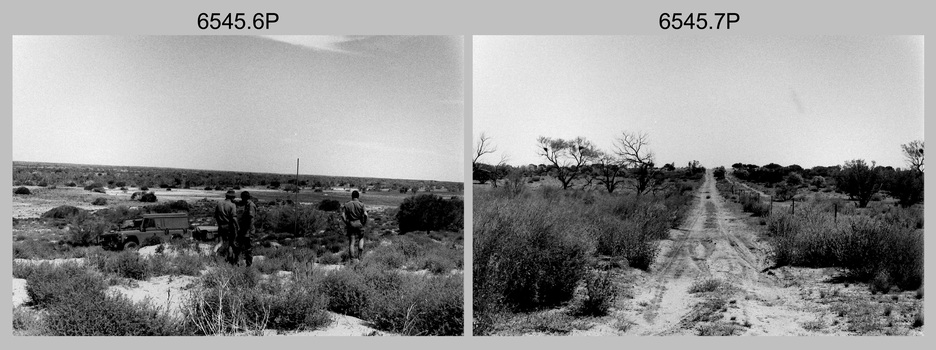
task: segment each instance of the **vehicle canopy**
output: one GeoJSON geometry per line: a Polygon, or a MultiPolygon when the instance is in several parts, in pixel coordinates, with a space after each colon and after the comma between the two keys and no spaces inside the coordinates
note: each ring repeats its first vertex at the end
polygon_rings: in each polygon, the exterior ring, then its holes
{"type": "Polygon", "coordinates": [[[142,215],[143,219],[141,230],[145,232],[147,228],[154,228],[159,230],[172,229],[187,229],[190,227],[188,213],[162,213],[160,214],[146,214],[142,215]]]}

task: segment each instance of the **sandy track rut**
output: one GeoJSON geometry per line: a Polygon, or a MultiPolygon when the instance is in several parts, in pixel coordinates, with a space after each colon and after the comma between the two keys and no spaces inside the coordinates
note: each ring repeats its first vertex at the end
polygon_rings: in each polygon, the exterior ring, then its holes
{"type": "Polygon", "coordinates": [[[726,202],[719,194],[711,170],[698,191],[695,205],[682,228],[671,231],[671,241],[665,241],[649,275],[635,286],[633,300],[622,310],[634,324],[625,333],[637,335],[694,335],[699,322],[717,320],[737,325],[740,334],[803,335],[810,333],[802,329],[801,322],[817,318],[796,291],[781,287],[773,275],[761,272],[766,266],[765,253],[753,230],[726,208],[726,202]],[[694,282],[716,277],[732,285],[731,291],[718,295],[728,303],[724,307],[713,311],[709,296],[688,293],[694,282]]]}

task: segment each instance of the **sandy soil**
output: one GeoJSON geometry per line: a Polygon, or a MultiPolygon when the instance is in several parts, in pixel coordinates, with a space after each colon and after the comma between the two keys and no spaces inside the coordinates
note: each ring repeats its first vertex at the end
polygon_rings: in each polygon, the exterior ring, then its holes
{"type": "Polygon", "coordinates": [[[651,268],[652,273],[642,276],[632,291],[634,298],[629,300],[617,311],[635,323],[623,333],[638,335],[696,335],[698,323],[722,321],[737,326],[742,335],[810,335],[801,325],[802,321],[822,316],[799,296],[798,290],[782,286],[775,274],[761,273],[767,266],[765,245],[759,241],[754,231],[727,209],[723,198],[718,193],[712,173],[708,172],[699,192],[695,206],[682,229],[671,232],[672,240],[663,242],[657,261],[651,268]],[[728,288],[715,293],[689,293],[692,284],[714,277],[727,283],[728,288]],[[722,299],[728,303],[723,305],[714,299],[722,299]]]}

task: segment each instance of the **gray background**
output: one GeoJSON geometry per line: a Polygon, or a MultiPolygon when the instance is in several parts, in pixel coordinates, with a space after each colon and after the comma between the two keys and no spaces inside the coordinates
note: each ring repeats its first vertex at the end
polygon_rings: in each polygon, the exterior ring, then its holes
{"type": "MultiPolygon", "coordinates": [[[[609,1],[499,1],[485,0],[458,2],[430,1],[336,1],[319,3],[291,1],[185,1],[138,2],[112,1],[21,1],[1,4],[5,28],[2,63],[11,67],[11,34],[185,34],[189,35],[310,34],[646,34],[658,35],[819,34],[925,35],[933,31],[931,13],[921,1],[884,1],[871,5],[842,1],[788,1],[768,3],[743,1],[674,1],[634,4],[609,1]],[[199,30],[195,23],[200,12],[276,12],[281,16],[269,31],[199,30]],[[661,30],[657,22],[661,12],[737,12],[742,20],[729,30],[661,30]]],[[[722,339],[679,338],[471,338],[315,338],[229,338],[221,339],[199,338],[142,339],[116,338],[34,338],[16,337],[3,345],[75,348],[163,348],[167,346],[204,347],[233,346],[239,349],[262,346],[331,347],[410,349],[450,348],[467,349],[482,347],[508,348],[523,347],[562,349],[598,346],[621,348],[673,347],[730,348],[780,348],[799,347],[916,348],[933,343],[925,338],[850,337],[846,338],[740,338],[722,339]]],[[[470,59],[466,59],[465,159],[472,148],[470,59]]],[[[471,186],[466,187],[466,264],[471,265],[471,186]]],[[[7,258],[11,252],[11,240],[0,238],[0,249],[7,258]]],[[[4,336],[10,339],[11,317],[5,312],[2,321],[6,330],[4,336]]],[[[11,113],[11,93],[6,91],[3,97],[5,114],[11,113]]],[[[12,172],[0,172],[0,181],[11,183],[12,172]]],[[[6,260],[0,272],[11,277],[10,260],[6,260]]],[[[12,212],[11,200],[3,200],[1,211],[12,212]]],[[[471,269],[466,268],[466,292],[470,287],[471,269]]],[[[12,135],[11,122],[6,122],[4,133],[12,135]]],[[[932,272],[934,260],[930,257],[925,268],[932,272]]],[[[11,81],[11,71],[3,71],[4,81],[11,81]]],[[[470,180],[470,166],[465,162],[465,178],[470,180]]],[[[931,256],[933,244],[927,242],[927,256],[931,256]]],[[[932,219],[932,210],[926,209],[926,219],[932,219]]],[[[471,48],[465,48],[465,56],[471,58],[471,48]]],[[[931,201],[934,194],[928,193],[925,200],[931,201]]],[[[932,302],[927,300],[926,309],[931,310],[932,302]]],[[[466,307],[471,304],[470,296],[466,296],[466,307]]],[[[13,160],[5,158],[10,167],[13,160]]]]}

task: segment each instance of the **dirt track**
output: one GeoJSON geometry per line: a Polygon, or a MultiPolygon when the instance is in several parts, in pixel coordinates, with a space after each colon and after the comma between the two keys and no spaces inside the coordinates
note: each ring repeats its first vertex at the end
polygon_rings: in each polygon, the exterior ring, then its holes
{"type": "Polygon", "coordinates": [[[698,200],[684,226],[671,232],[671,240],[661,242],[661,250],[648,275],[644,276],[634,287],[632,300],[620,310],[634,323],[625,333],[637,335],[696,335],[701,328],[718,326],[736,335],[808,335],[813,333],[802,328],[802,323],[822,317],[809,301],[804,300],[796,288],[785,288],[775,272],[762,272],[766,266],[765,250],[752,229],[728,209],[724,200],[718,193],[711,170],[697,194],[698,200]],[[727,282],[716,291],[705,293],[689,293],[692,284],[712,277],[727,282]]]}

